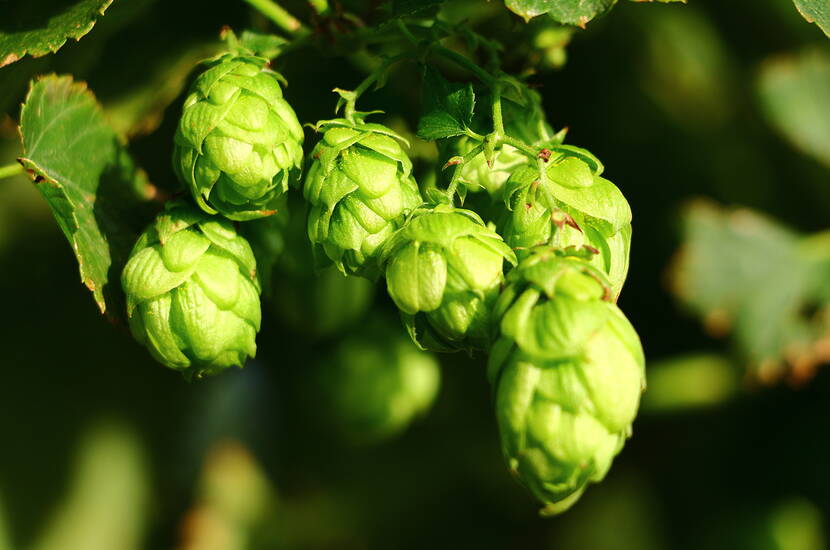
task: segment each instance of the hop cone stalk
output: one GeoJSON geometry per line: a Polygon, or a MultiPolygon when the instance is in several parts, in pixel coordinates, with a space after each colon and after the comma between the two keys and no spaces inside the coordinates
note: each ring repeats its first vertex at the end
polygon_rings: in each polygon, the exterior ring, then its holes
{"type": "Polygon", "coordinates": [[[387,324],[370,323],[361,334],[345,339],[324,364],[320,365],[319,376],[328,409],[327,414],[345,438],[355,442],[372,442],[393,437],[407,428],[413,420],[430,408],[437,394],[440,383],[440,371],[436,359],[431,355],[417,349],[407,337],[387,324]]]}
{"type": "Polygon", "coordinates": [[[248,220],[272,214],[276,208],[276,201],[302,166],[303,131],[292,108],[283,97],[278,74],[266,68],[267,59],[226,54],[208,62],[208,67],[194,82],[185,101],[182,115],[175,137],[173,164],[178,176],[189,188],[195,200],[204,211],[211,214],[220,213],[233,220],[248,220]]]}
{"type": "Polygon", "coordinates": [[[512,264],[516,262],[514,253],[495,232],[485,226],[480,217],[471,211],[441,205],[434,208],[419,208],[385,245],[382,257],[389,294],[403,314],[404,322],[414,341],[422,348],[437,351],[484,349],[489,347],[490,312],[503,280],[503,265],[505,260],[512,264]]]}
{"type": "Polygon", "coordinates": [[[340,119],[320,123],[325,130],[323,137],[312,152],[312,161],[305,180],[304,194],[311,207],[308,219],[308,236],[312,243],[320,247],[342,272],[374,278],[379,274],[378,257],[380,248],[401,224],[408,213],[422,202],[416,182],[411,175],[412,163],[400,144],[401,138],[382,125],[359,121],[353,122],[340,119]]]}
{"type": "Polygon", "coordinates": [[[540,247],[531,252],[507,277],[507,286],[497,302],[494,315],[498,318],[498,339],[492,348],[488,370],[495,389],[495,404],[503,451],[510,468],[544,505],[543,514],[554,514],[565,510],[576,501],[589,483],[602,480],[629,435],[645,383],[643,351],[636,332],[619,309],[610,300],[608,283],[603,273],[583,260],[546,247],[540,247]]]}
{"type": "MultiPolygon", "coordinates": [[[[495,152],[491,163],[483,152],[461,166],[459,181],[470,191],[484,190],[493,197],[500,197],[505,183],[515,169],[527,162],[527,156],[507,143],[495,152]]],[[[553,138],[553,131],[548,123],[538,93],[522,86],[522,95],[511,100],[507,98],[502,98],[503,123],[507,134],[531,145],[545,142],[553,138]]],[[[476,147],[476,142],[466,136],[438,142],[442,158],[446,160],[454,156],[463,156],[476,147]]],[[[483,133],[491,122],[487,120],[481,122],[483,133]]],[[[490,103],[487,97],[481,99],[483,104],[490,103]]]]}
{"type": "Polygon", "coordinates": [[[602,177],[603,166],[595,157],[585,150],[571,146],[555,145],[543,175],[536,165],[525,164],[515,169],[505,186],[504,199],[507,209],[499,222],[499,231],[509,245],[519,250],[520,257],[523,251],[542,244],[550,244],[558,248],[584,248],[591,252],[591,263],[605,272],[610,280],[614,297],[618,296],[627,277],[631,236],[631,210],[624,196],[614,184],[602,177]]]}
{"type": "Polygon", "coordinates": [[[121,280],[127,299],[127,310],[132,333],[139,342],[145,345],[157,360],[170,368],[182,371],[188,378],[215,374],[231,366],[242,366],[248,356],[254,357],[256,350],[255,337],[260,327],[261,315],[258,283],[254,256],[247,241],[237,234],[231,222],[222,218],[209,216],[182,203],[172,203],[139,238],[124,269],[121,280]]]}

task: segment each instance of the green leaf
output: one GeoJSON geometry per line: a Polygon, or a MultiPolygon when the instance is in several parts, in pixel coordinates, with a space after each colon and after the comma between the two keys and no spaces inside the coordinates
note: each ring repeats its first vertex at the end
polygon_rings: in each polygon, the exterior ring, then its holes
{"type": "Polygon", "coordinates": [[[426,67],[423,86],[424,92],[424,113],[419,122],[417,134],[420,138],[431,140],[463,135],[472,122],[475,104],[475,96],[471,83],[461,84],[451,83],[444,79],[438,71],[431,67],[426,67]]]}
{"type": "Polygon", "coordinates": [[[672,274],[673,291],[693,312],[701,316],[710,333],[722,336],[731,332],[740,353],[761,378],[780,375],[784,366],[814,365],[818,358],[820,340],[828,331],[828,322],[821,312],[828,307],[826,291],[827,270],[830,248],[826,239],[813,240],[809,248],[800,236],[754,212],[744,209],[729,211],[704,202],[696,202],[685,213],[685,240],[672,274]]]}
{"type": "Polygon", "coordinates": [[[799,149],[816,158],[826,165],[830,167],[830,111],[827,107],[830,103],[830,55],[824,50],[808,50],[797,56],[777,58],[766,63],[762,68],[757,86],[762,108],[770,122],[792,143],[799,149]]]}
{"type": "Polygon", "coordinates": [[[826,35],[830,38],[830,4],[825,0],[793,0],[797,9],[804,18],[808,22],[817,24],[826,35]]]}
{"type": "Polygon", "coordinates": [[[18,8],[12,11],[8,6],[3,7],[3,25],[0,31],[0,67],[13,63],[27,54],[38,57],[55,52],[70,38],[78,40],[91,30],[99,16],[103,15],[113,0],[83,0],[77,1],[68,6],[66,1],[56,0],[28,0],[24,2],[17,2],[18,8]]]}
{"type": "Polygon", "coordinates": [[[120,272],[139,232],[152,216],[147,201],[155,192],[143,172],[136,168],[114,130],[106,124],[99,104],[84,83],[74,82],[70,76],[49,75],[33,82],[21,111],[20,131],[23,144],[23,155],[19,160],[47,201],[59,225],[69,241],[79,263],[82,282],[92,291],[101,312],[115,319],[123,315],[122,298],[119,282],[120,272]]]}
{"type": "Polygon", "coordinates": [[[738,372],[734,365],[725,357],[709,353],[700,353],[691,355],[683,355],[650,363],[648,369],[648,390],[643,396],[642,406],[644,410],[652,412],[674,412],[720,405],[734,397],[740,389],[738,372]]]}
{"type": "Polygon", "coordinates": [[[605,12],[615,4],[617,0],[505,0],[506,7],[527,21],[536,16],[547,14],[556,21],[563,24],[585,27],[587,23],[597,16],[605,12]]]}

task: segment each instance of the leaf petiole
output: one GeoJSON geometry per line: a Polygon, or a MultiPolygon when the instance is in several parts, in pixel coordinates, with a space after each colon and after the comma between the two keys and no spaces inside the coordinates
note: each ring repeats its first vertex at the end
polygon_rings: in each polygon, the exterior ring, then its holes
{"type": "Polygon", "coordinates": [[[243,0],[266,16],[274,23],[290,35],[295,36],[304,35],[309,33],[308,29],[302,22],[273,0],[243,0]]]}
{"type": "Polygon", "coordinates": [[[23,172],[23,167],[18,163],[14,163],[4,166],[0,166],[0,179],[13,176],[23,172]]]}

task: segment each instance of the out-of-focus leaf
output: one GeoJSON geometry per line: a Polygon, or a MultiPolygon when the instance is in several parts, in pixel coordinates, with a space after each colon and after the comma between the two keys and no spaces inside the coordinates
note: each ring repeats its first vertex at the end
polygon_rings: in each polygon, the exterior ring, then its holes
{"type": "Polygon", "coordinates": [[[167,108],[181,92],[185,85],[189,74],[200,60],[210,57],[219,52],[220,46],[205,44],[189,48],[184,51],[178,51],[166,58],[157,59],[152,72],[144,75],[129,92],[110,101],[105,102],[104,106],[107,120],[119,135],[131,137],[150,133],[156,129],[161,122],[167,108]]]}
{"type": "Polygon", "coordinates": [[[680,10],[655,9],[643,12],[637,19],[646,42],[645,62],[640,73],[643,87],[662,109],[668,113],[679,125],[696,127],[715,126],[728,118],[733,111],[733,75],[737,72],[733,66],[724,42],[705,12],[691,8],[680,10]]]}
{"type": "Polygon", "coordinates": [[[16,2],[16,10],[6,5],[2,6],[3,16],[3,25],[0,31],[0,67],[13,63],[27,54],[38,57],[57,51],[69,38],[79,39],[90,31],[98,18],[104,14],[113,0],[80,0],[69,3],[57,0],[27,0],[23,2],[16,2]]]}
{"type": "Polygon", "coordinates": [[[276,501],[273,490],[265,474],[246,448],[236,441],[229,440],[218,443],[208,454],[202,471],[195,503],[184,519],[183,538],[178,550],[243,550],[250,548],[251,532],[260,522],[272,512],[276,501]]]}
{"type": "MultiPolygon", "coordinates": [[[[505,0],[506,7],[527,21],[535,17],[546,14],[558,22],[562,24],[584,27],[595,17],[604,13],[616,4],[618,0],[505,0]]],[[[655,0],[662,3],[677,2],[685,2],[685,0],[655,0]]],[[[632,0],[636,2],[649,2],[654,0],[632,0]]]]}
{"type": "Polygon", "coordinates": [[[817,24],[828,37],[830,37],[830,4],[825,0],[793,0],[796,7],[803,17],[809,22],[817,24]]]}
{"type": "Polygon", "coordinates": [[[830,166],[830,77],[830,54],[825,50],[816,49],[803,52],[799,55],[772,59],[763,65],[758,80],[758,91],[763,110],[769,120],[791,143],[804,152],[816,158],[826,165],[830,166]]]}
{"type": "Polygon", "coordinates": [[[154,194],[154,188],[147,181],[145,174],[136,167],[113,129],[105,123],[101,108],[85,84],[72,81],[72,77],[50,75],[33,82],[21,111],[20,131],[23,143],[23,156],[19,159],[49,204],[59,225],[69,241],[78,260],[82,282],[91,290],[101,312],[118,319],[123,314],[119,306],[123,300],[119,282],[120,273],[138,232],[149,219],[145,203],[154,194]]]}
{"type": "Polygon", "coordinates": [[[463,135],[472,121],[475,104],[475,95],[471,84],[462,85],[448,82],[438,71],[431,67],[426,67],[423,86],[424,94],[424,113],[419,121],[417,135],[424,139],[431,140],[463,135]]]}
{"type": "Polygon", "coordinates": [[[738,373],[734,365],[724,357],[716,354],[697,354],[678,357],[650,363],[648,369],[648,389],[643,396],[642,406],[644,411],[667,412],[717,405],[730,399],[738,389],[738,373]]]}
{"type": "Polygon", "coordinates": [[[65,498],[31,550],[136,550],[140,548],[147,516],[148,492],[147,488],[149,482],[140,443],[132,431],[124,426],[114,424],[101,426],[93,430],[82,440],[71,486],[65,498]]]}
{"type": "Polygon", "coordinates": [[[603,13],[612,7],[618,0],[504,0],[509,9],[527,21],[536,16],[547,14],[555,20],[563,24],[572,25],[583,27],[596,16],[603,13]]]}
{"type": "Polygon", "coordinates": [[[0,550],[12,550],[13,548],[7,526],[5,510],[0,500],[0,550]]]}
{"type": "Polygon", "coordinates": [[[673,290],[683,303],[702,318],[709,331],[719,336],[733,331],[739,351],[762,379],[772,379],[781,375],[783,366],[790,365],[796,378],[809,377],[815,364],[829,360],[825,340],[828,334],[827,302],[821,301],[826,294],[827,260],[830,255],[830,246],[822,248],[822,242],[808,248],[799,236],[758,214],[745,209],[727,211],[702,201],[690,205],[685,214],[685,240],[671,274],[673,290]]]}
{"type": "Polygon", "coordinates": [[[762,523],[769,526],[771,538],[776,544],[775,548],[779,550],[824,550],[826,546],[821,510],[808,500],[801,498],[795,498],[783,502],[773,510],[768,521],[762,523]]]}

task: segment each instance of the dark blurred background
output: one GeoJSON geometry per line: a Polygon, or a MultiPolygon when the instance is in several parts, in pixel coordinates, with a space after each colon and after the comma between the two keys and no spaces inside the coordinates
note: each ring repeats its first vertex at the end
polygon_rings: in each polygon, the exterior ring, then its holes
{"type": "MultiPolygon", "coordinates": [[[[0,386],[0,550],[188,549],[192,550],[437,548],[597,550],[698,549],[818,550],[826,547],[830,504],[830,375],[821,366],[828,356],[824,264],[830,253],[820,232],[830,228],[830,39],[800,17],[789,0],[690,0],[689,5],[624,3],[572,36],[565,53],[537,38],[548,26],[537,21],[529,26],[509,15],[500,2],[457,1],[446,17],[470,17],[482,30],[509,45],[508,68],[519,72],[534,64],[540,70],[528,80],[540,89],[551,124],[570,127],[567,142],[590,149],[606,164],[606,176],[623,189],[635,214],[630,274],[619,303],[644,340],[650,383],[634,433],[604,482],[590,488],[577,506],[559,518],[540,519],[535,501],[512,479],[503,464],[482,357],[440,356],[441,386],[431,410],[368,441],[351,436],[330,402],[325,372],[352,331],[395,315],[382,287],[337,290],[297,269],[277,270],[273,297],[267,305],[257,358],[243,369],[192,384],[154,362],[122,327],[106,323],[78,278],[77,262],[42,198],[24,175],[0,180],[0,325],[3,377],[0,386]],[[361,293],[344,320],[321,320],[343,294],[361,293]],[[786,283],[788,273],[802,268],[811,274],[808,286],[786,283]],[[786,298],[764,301],[784,288],[786,298]]],[[[78,43],[71,41],[56,54],[0,67],[0,166],[21,155],[16,123],[29,78],[44,72],[68,73],[88,82],[154,184],[174,187],[169,158],[183,91],[195,62],[217,50],[220,27],[271,29],[265,20],[242,2],[116,0],[100,23],[78,43]]],[[[332,117],[334,87],[352,88],[364,77],[360,65],[313,49],[291,52],[277,62],[290,84],[285,93],[304,123],[332,117]]],[[[386,89],[366,95],[360,104],[396,114],[391,122],[404,131],[415,127],[419,113],[418,71],[396,71],[386,89]]],[[[412,153],[425,169],[435,152],[418,143],[412,153]]],[[[285,247],[303,245],[287,230],[285,247]]],[[[299,207],[288,225],[303,225],[299,207]]],[[[308,7],[286,2],[301,17],[308,7]]]]}

